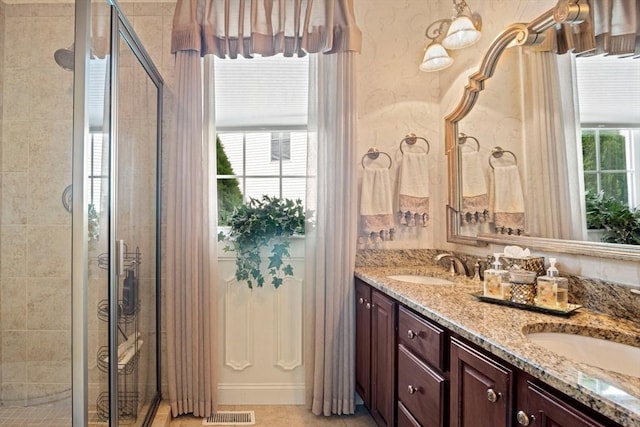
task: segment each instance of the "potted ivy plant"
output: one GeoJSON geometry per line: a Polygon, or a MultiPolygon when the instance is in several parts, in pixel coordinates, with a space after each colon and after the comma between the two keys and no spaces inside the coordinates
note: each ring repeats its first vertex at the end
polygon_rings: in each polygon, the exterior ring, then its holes
{"type": "Polygon", "coordinates": [[[296,234],[304,234],[305,216],[301,200],[282,199],[265,195],[258,199],[252,198],[246,203],[236,207],[233,212],[230,219],[230,229],[228,233],[220,232],[217,240],[230,242],[222,249],[226,252],[236,251],[236,279],[240,281],[245,280],[251,290],[255,284],[258,288],[264,285],[265,279],[261,268],[262,264],[261,249],[266,247],[270,249],[269,262],[267,269],[272,278],[271,282],[276,289],[283,283],[283,276],[293,276],[293,266],[289,263],[290,257],[289,249],[290,245],[289,238],[296,234]]]}

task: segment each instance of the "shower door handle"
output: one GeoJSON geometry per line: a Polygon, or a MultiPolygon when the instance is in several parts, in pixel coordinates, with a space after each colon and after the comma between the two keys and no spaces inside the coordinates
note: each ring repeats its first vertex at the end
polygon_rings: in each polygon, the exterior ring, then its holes
{"type": "Polygon", "coordinates": [[[116,240],[115,250],[116,264],[116,275],[120,277],[124,275],[124,260],[125,246],[123,240],[116,240]]]}

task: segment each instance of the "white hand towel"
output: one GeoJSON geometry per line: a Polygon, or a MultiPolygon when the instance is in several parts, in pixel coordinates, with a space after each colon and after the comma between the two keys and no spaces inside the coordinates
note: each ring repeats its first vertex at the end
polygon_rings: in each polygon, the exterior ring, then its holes
{"type": "Polygon", "coordinates": [[[378,235],[382,240],[387,240],[392,237],[394,225],[393,217],[392,197],[389,170],[386,168],[376,168],[364,167],[363,182],[362,181],[360,210],[361,218],[361,231],[369,237],[373,237],[377,239],[378,235]]]}
{"type": "Polygon", "coordinates": [[[525,215],[524,210],[524,200],[519,172],[516,165],[510,165],[506,166],[496,166],[493,170],[493,203],[494,225],[499,233],[512,234],[522,234],[524,230],[525,215]]]}
{"type": "Polygon", "coordinates": [[[475,150],[473,151],[463,151],[461,156],[462,172],[462,208],[461,217],[463,226],[466,223],[484,222],[489,207],[488,192],[485,176],[481,163],[479,152],[475,150]]]}
{"type": "Polygon", "coordinates": [[[401,224],[411,226],[418,224],[426,226],[429,216],[430,181],[429,176],[429,169],[427,153],[407,152],[403,154],[402,161],[399,168],[398,199],[398,205],[400,220],[401,224]]]}

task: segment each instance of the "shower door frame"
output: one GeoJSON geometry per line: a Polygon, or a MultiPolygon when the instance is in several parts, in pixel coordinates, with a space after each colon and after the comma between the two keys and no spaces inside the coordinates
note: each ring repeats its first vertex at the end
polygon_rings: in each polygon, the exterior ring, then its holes
{"type": "MultiPolygon", "coordinates": [[[[86,142],[89,138],[88,101],[88,75],[91,44],[92,0],[75,0],[75,57],[73,105],[73,130],[72,257],[72,426],[85,427],[89,424],[88,409],[88,312],[87,296],[89,276],[88,243],[88,212],[86,208],[88,199],[88,183],[86,142]]],[[[161,357],[160,320],[161,258],[161,214],[162,115],[163,79],[116,0],[105,0],[111,7],[111,51],[109,104],[110,110],[109,150],[110,154],[109,199],[109,310],[109,390],[110,394],[109,425],[118,426],[118,405],[117,320],[117,294],[118,279],[115,266],[115,244],[113,232],[116,222],[114,214],[117,184],[114,156],[117,145],[118,113],[117,109],[118,55],[120,36],[125,40],[157,89],[156,154],[156,249],[155,253],[156,273],[156,347],[156,393],[146,414],[142,426],[150,425],[161,399],[161,357]]]]}

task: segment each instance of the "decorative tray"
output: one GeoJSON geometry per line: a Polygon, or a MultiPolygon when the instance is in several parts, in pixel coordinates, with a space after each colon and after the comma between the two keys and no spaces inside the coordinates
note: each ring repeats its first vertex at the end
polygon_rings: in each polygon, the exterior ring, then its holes
{"type": "Polygon", "coordinates": [[[558,309],[532,304],[525,304],[484,296],[482,292],[476,292],[470,294],[479,300],[485,302],[508,306],[548,314],[568,317],[575,313],[583,305],[573,304],[569,303],[566,309],[558,309]]]}

